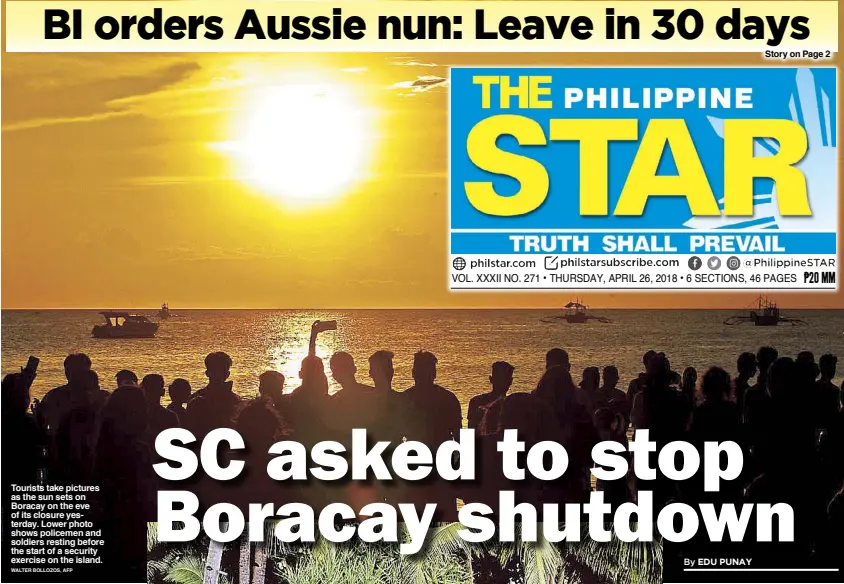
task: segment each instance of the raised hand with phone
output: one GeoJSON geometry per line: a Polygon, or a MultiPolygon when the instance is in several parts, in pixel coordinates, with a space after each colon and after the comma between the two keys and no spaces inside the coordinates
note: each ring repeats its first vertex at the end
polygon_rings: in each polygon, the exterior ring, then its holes
{"type": "Polygon", "coordinates": [[[322,332],[334,330],[337,330],[337,321],[333,320],[325,321],[317,320],[312,324],[309,345],[309,356],[316,356],[316,344],[317,336],[322,332]]]}

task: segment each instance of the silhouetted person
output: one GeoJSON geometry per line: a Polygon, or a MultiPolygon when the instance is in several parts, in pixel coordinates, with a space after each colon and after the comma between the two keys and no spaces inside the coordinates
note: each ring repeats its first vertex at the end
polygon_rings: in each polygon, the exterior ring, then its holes
{"type": "Polygon", "coordinates": [[[814,459],[815,435],[811,409],[807,399],[808,388],[801,384],[808,381],[804,368],[791,358],[783,357],[774,362],[770,369],[769,384],[768,389],[771,400],[771,405],[761,447],[767,454],[763,457],[764,471],[773,466],[779,466],[788,461],[800,460],[805,461],[814,459]]]}
{"type": "Polygon", "coordinates": [[[192,389],[188,380],[181,378],[177,378],[173,380],[168,388],[168,392],[171,402],[166,408],[176,414],[179,419],[179,426],[190,429],[191,425],[188,419],[187,411],[185,406],[191,397],[192,389]]]}
{"type": "MultiPolygon", "coordinates": [[[[372,443],[380,441],[387,441],[391,443],[385,452],[384,460],[393,475],[390,460],[392,451],[404,438],[407,424],[406,420],[408,415],[402,394],[393,390],[392,385],[394,376],[393,353],[386,350],[378,350],[369,357],[369,376],[375,386],[370,403],[374,413],[368,435],[372,443]]],[[[380,491],[380,498],[394,504],[403,502],[404,489],[400,481],[384,481],[373,485],[380,491]]]]}
{"type": "Polygon", "coordinates": [[[284,375],[278,371],[268,370],[259,375],[258,397],[271,406],[281,418],[286,429],[288,425],[288,420],[291,414],[289,410],[289,399],[283,392],[286,379],[284,375]]]}
{"type": "Polygon", "coordinates": [[[403,395],[416,420],[408,439],[421,441],[435,449],[441,444],[456,437],[462,425],[462,412],[459,401],[452,392],[436,384],[437,368],[437,358],[430,352],[420,351],[414,355],[412,374],[415,383],[403,395]]]}
{"type": "Polygon", "coordinates": [[[827,502],[824,497],[824,486],[818,479],[815,452],[815,435],[809,408],[805,406],[807,391],[803,384],[808,380],[804,366],[789,358],[784,357],[776,360],[770,368],[768,380],[768,390],[771,400],[768,421],[763,442],[757,445],[757,458],[761,472],[746,489],[746,498],[748,503],[787,503],[794,511],[795,542],[791,543],[784,542],[765,545],[762,552],[779,564],[804,565],[809,561],[814,539],[820,532],[825,521],[827,502]]]}
{"type": "Polygon", "coordinates": [[[836,374],[837,362],[837,356],[830,354],[826,354],[820,357],[819,364],[820,377],[815,386],[815,402],[814,406],[815,428],[820,429],[828,429],[833,425],[839,411],[840,390],[832,381],[836,374]]]}
{"type": "Polygon", "coordinates": [[[676,386],[679,391],[682,381],[682,375],[672,369],[669,358],[667,356],[664,352],[659,352],[657,356],[656,363],[661,363],[661,365],[665,370],[665,374],[668,381],[669,385],[676,386]]]}
{"type": "Polygon", "coordinates": [[[493,364],[489,380],[492,386],[491,391],[474,397],[469,402],[467,418],[468,428],[478,430],[478,433],[491,434],[497,432],[500,424],[501,409],[503,405],[503,400],[512,385],[514,367],[506,362],[500,361],[493,364]]]}
{"type": "Polygon", "coordinates": [[[684,416],[686,409],[683,397],[671,385],[671,377],[669,368],[660,354],[654,354],[649,362],[649,371],[643,379],[643,388],[634,398],[632,414],[632,422],[637,429],[650,429],[650,439],[665,444],[680,438],[687,421],[684,416]]]}
{"type": "Polygon", "coordinates": [[[342,390],[348,391],[350,394],[361,395],[370,395],[374,388],[358,382],[356,378],[357,372],[357,367],[352,356],[346,352],[340,351],[334,353],[329,362],[329,366],[333,377],[340,385],[342,390]]]}
{"type": "Polygon", "coordinates": [[[165,430],[172,428],[179,427],[180,422],[177,414],[161,406],[160,401],[165,393],[165,385],[163,377],[158,374],[147,374],[142,381],[141,386],[148,405],[148,426],[149,436],[148,443],[154,446],[155,440],[159,433],[165,430]]]}
{"type": "Polygon", "coordinates": [[[682,393],[692,397],[692,403],[694,400],[694,396],[697,390],[697,385],[698,375],[697,370],[693,367],[686,367],[683,372],[680,389],[682,393]]]}
{"type": "MultiPolygon", "coordinates": [[[[368,386],[357,381],[357,367],[353,357],[347,352],[340,351],[334,353],[329,361],[329,367],[333,378],[342,388],[331,397],[329,416],[327,421],[336,440],[351,449],[353,429],[363,429],[367,431],[368,441],[372,441],[370,429],[378,425],[378,417],[381,412],[375,397],[375,388],[368,386]]],[[[352,507],[358,509],[368,503],[380,500],[380,494],[373,483],[351,482],[346,485],[343,496],[352,507]]]]}
{"type": "Polygon", "coordinates": [[[614,365],[608,365],[604,367],[602,374],[602,385],[601,390],[605,392],[610,393],[617,390],[622,395],[626,395],[624,392],[618,389],[618,385],[620,378],[618,368],[614,365]]]}
{"type": "Polygon", "coordinates": [[[328,431],[326,424],[330,399],[328,381],[324,371],[323,361],[318,356],[308,356],[303,359],[299,373],[302,383],[289,394],[287,406],[290,412],[289,421],[293,429],[293,439],[305,444],[308,449],[317,442],[323,440],[328,431]]]}
{"type": "Polygon", "coordinates": [[[34,417],[29,411],[31,399],[30,388],[35,376],[33,371],[24,369],[19,373],[7,374],[2,381],[2,464],[2,475],[4,484],[34,485],[42,483],[47,461],[46,456],[47,436],[36,422],[34,417]]]}
{"type": "Polygon", "coordinates": [[[115,376],[116,387],[120,387],[124,385],[138,385],[138,378],[136,374],[130,370],[124,369],[117,372],[115,376]]]}
{"type": "Polygon", "coordinates": [[[603,383],[596,393],[593,403],[595,410],[602,408],[611,408],[614,412],[622,415],[625,422],[624,428],[625,432],[629,424],[631,404],[626,393],[618,388],[619,378],[619,373],[617,367],[613,365],[609,365],[603,368],[603,383]]]}
{"type": "MultiPolygon", "coordinates": [[[[683,440],[688,419],[688,407],[683,397],[671,384],[670,369],[662,355],[656,354],[649,363],[650,371],[645,378],[643,388],[634,398],[631,420],[637,431],[644,429],[649,430],[649,439],[656,444],[659,450],[672,441],[683,440]]],[[[636,477],[636,491],[645,490],[654,490],[654,505],[658,510],[670,499],[676,496],[676,483],[669,480],[657,469],[657,477],[655,481],[644,480],[636,477]]]]}
{"type": "Polygon", "coordinates": [[[687,367],[683,372],[680,388],[680,392],[686,404],[689,416],[696,405],[697,395],[697,383],[698,375],[697,370],[693,367],[687,367]]]}
{"type": "Polygon", "coordinates": [[[700,443],[708,441],[739,441],[740,414],[737,404],[729,400],[730,384],[729,374],[721,368],[713,367],[707,371],[702,380],[701,387],[703,402],[694,409],[691,428],[691,439],[700,443]]]}
{"type": "Polygon", "coordinates": [[[751,380],[757,373],[757,359],[755,354],[751,352],[744,352],[738,357],[736,365],[737,369],[737,376],[734,381],[734,389],[735,401],[743,415],[746,391],[749,389],[751,380]]]}
{"type": "Polygon", "coordinates": [[[592,392],[598,390],[600,383],[600,371],[598,367],[586,367],[582,373],[582,378],[580,384],[581,389],[592,392]]]}
{"type": "Polygon", "coordinates": [[[90,484],[93,457],[97,436],[99,413],[109,395],[107,391],[100,389],[98,377],[95,371],[88,369],[74,375],[73,379],[62,397],[60,416],[57,420],[53,429],[54,456],[52,473],[58,482],[69,484],[90,484]]]}
{"type": "Polygon", "coordinates": [[[598,367],[587,367],[583,369],[581,380],[579,384],[579,398],[581,402],[588,410],[590,414],[593,414],[597,408],[596,404],[598,400],[596,395],[600,385],[600,371],[598,367]]]}
{"type": "Polygon", "coordinates": [[[813,353],[809,351],[802,351],[797,356],[795,362],[798,378],[797,382],[804,392],[803,398],[801,405],[805,407],[809,416],[814,418],[817,414],[817,408],[818,404],[816,388],[816,381],[820,372],[813,353]]]}
{"type": "Polygon", "coordinates": [[[393,391],[392,386],[394,375],[394,367],[393,363],[394,355],[391,351],[383,350],[379,350],[372,354],[369,359],[369,375],[373,382],[375,388],[378,392],[385,393],[393,391]]]}
{"type": "Polygon", "coordinates": [[[71,390],[75,380],[79,385],[82,375],[91,369],[91,360],[87,355],[80,353],[73,353],[64,358],[64,372],[68,383],[51,390],[43,397],[38,406],[36,413],[37,419],[44,429],[52,434],[59,420],[65,415],[70,402],[71,390]]]}
{"type": "MultiPolygon", "coordinates": [[[[729,400],[730,386],[730,375],[721,368],[713,367],[704,374],[701,385],[702,403],[695,407],[691,419],[689,440],[699,451],[702,459],[705,442],[722,442],[731,441],[741,444],[741,415],[737,404],[729,400]]],[[[722,483],[719,493],[707,493],[702,495],[710,501],[715,500],[725,502],[736,501],[741,497],[741,481],[735,480],[722,483]]],[[[696,479],[693,484],[698,487],[698,497],[702,492],[702,487],[696,479]]]]}
{"type": "Polygon", "coordinates": [[[259,383],[258,392],[260,397],[272,406],[280,410],[282,406],[285,378],[283,374],[277,371],[268,370],[259,375],[259,383]]]}
{"type": "Polygon", "coordinates": [[[210,353],[205,359],[206,375],[209,381],[208,385],[197,392],[187,405],[188,415],[198,434],[197,439],[201,440],[209,432],[214,429],[224,427],[232,427],[234,417],[241,401],[239,397],[232,391],[232,382],[228,380],[232,363],[231,357],[223,352],[210,353]]]}
{"type": "Polygon", "coordinates": [[[102,553],[105,565],[112,570],[124,570],[134,574],[146,568],[146,521],[155,521],[155,501],[158,482],[152,467],[151,446],[147,443],[148,409],[147,401],[141,389],[135,386],[122,386],[115,390],[106,401],[101,412],[101,422],[97,442],[94,469],[94,481],[100,488],[101,516],[105,546],[102,553]]]}
{"type": "Polygon", "coordinates": [[[757,351],[756,359],[758,367],[757,383],[745,391],[744,407],[742,415],[745,426],[745,431],[751,456],[751,462],[756,456],[756,451],[760,448],[764,449],[764,441],[769,431],[768,427],[771,419],[771,400],[768,388],[768,382],[771,365],[778,359],[778,351],[772,347],[764,346],[757,351]]]}
{"type": "Polygon", "coordinates": [[[644,387],[648,375],[652,373],[652,363],[658,355],[657,351],[649,350],[643,356],[642,360],[644,371],[631,381],[628,387],[627,395],[632,404],[635,397],[644,387]]]}
{"type": "MultiPolygon", "coordinates": [[[[564,490],[560,485],[555,485],[546,492],[542,481],[526,473],[525,480],[511,481],[503,475],[501,454],[497,452],[496,442],[503,438],[504,430],[515,430],[520,441],[525,442],[525,452],[540,441],[549,440],[561,441],[563,433],[557,422],[555,411],[550,407],[548,402],[540,398],[535,391],[531,393],[521,392],[511,393],[505,397],[502,408],[499,432],[486,442],[487,448],[492,451],[490,455],[484,457],[485,467],[484,483],[479,485],[477,500],[488,505],[497,512],[499,501],[499,491],[512,489],[517,503],[525,502],[538,507],[544,501],[553,499],[564,490]]],[[[522,453],[518,458],[520,466],[524,467],[526,454],[522,453]]],[[[548,371],[566,372],[562,366],[557,366],[548,371]]]]}
{"type": "Polygon", "coordinates": [[[492,386],[491,391],[474,397],[470,400],[468,408],[468,427],[475,430],[476,464],[477,478],[472,485],[468,485],[463,488],[462,496],[466,502],[480,502],[488,505],[495,510],[498,506],[498,491],[502,481],[501,462],[497,449],[497,442],[503,438],[502,427],[504,404],[507,399],[507,393],[512,385],[514,366],[502,361],[493,363],[489,380],[492,386]]]}
{"type": "Polygon", "coordinates": [[[385,350],[378,350],[369,357],[369,375],[373,382],[375,390],[372,395],[375,399],[373,405],[377,412],[374,420],[374,424],[371,428],[373,441],[388,441],[398,444],[405,435],[405,417],[407,413],[404,409],[401,394],[393,390],[392,385],[394,374],[393,353],[385,350]]]}
{"type": "Polygon", "coordinates": [[[23,367],[20,372],[4,376],[0,390],[0,401],[2,405],[2,478],[3,485],[2,526],[2,537],[8,548],[4,552],[4,561],[8,565],[6,557],[13,527],[9,517],[16,517],[11,507],[13,498],[21,495],[12,492],[11,485],[42,485],[46,484],[47,446],[47,435],[29,411],[31,399],[30,388],[36,371],[23,367]]]}
{"type": "MultiPolygon", "coordinates": [[[[629,455],[627,451],[628,443],[626,432],[627,423],[621,412],[611,407],[602,407],[594,413],[595,425],[600,441],[611,441],[623,445],[624,451],[616,454],[625,458],[629,462],[629,455]]],[[[605,502],[610,504],[614,510],[620,505],[631,500],[630,490],[628,484],[628,477],[626,476],[616,480],[596,480],[596,490],[603,491],[605,495],[605,502]]]]}
{"type": "Polygon", "coordinates": [[[547,370],[540,380],[534,393],[555,416],[557,424],[557,435],[554,439],[565,447],[569,457],[569,466],[564,476],[559,480],[546,486],[546,502],[582,502],[588,499],[588,493],[591,489],[590,479],[591,457],[591,450],[598,440],[591,413],[582,403],[579,396],[579,389],[574,385],[570,373],[565,368],[557,366],[547,370]]]}
{"type": "MultiPolygon", "coordinates": [[[[303,444],[309,451],[317,442],[336,439],[328,418],[332,415],[328,381],[325,374],[323,360],[314,355],[309,355],[302,360],[299,375],[302,383],[286,396],[285,411],[290,413],[286,419],[291,431],[290,439],[303,444]]],[[[300,491],[303,502],[309,505],[318,513],[326,504],[334,502],[346,502],[331,492],[336,490],[336,486],[325,482],[308,481],[307,487],[300,491]]]]}
{"type": "Polygon", "coordinates": [[[329,361],[329,365],[333,378],[341,387],[340,391],[334,394],[332,398],[332,427],[339,434],[338,439],[344,443],[351,444],[351,430],[358,428],[366,429],[375,424],[377,415],[376,406],[373,400],[376,389],[356,381],[357,367],[352,356],[348,352],[335,352],[329,361]]]}
{"type": "Polygon", "coordinates": [[[560,348],[553,348],[546,353],[546,370],[558,366],[563,367],[566,371],[570,371],[570,363],[569,354],[564,350],[560,348]]]}
{"type": "Polygon", "coordinates": [[[816,364],[814,353],[808,350],[798,352],[794,362],[798,365],[807,364],[816,364]]]}
{"type": "MultiPolygon", "coordinates": [[[[329,423],[336,440],[350,449],[352,442],[352,430],[357,429],[366,429],[368,442],[372,442],[372,428],[377,430],[382,412],[381,403],[377,398],[375,388],[361,383],[356,379],[357,367],[353,358],[349,353],[340,351],[333,354],[329,362],[329,366],[333,377],[342,388],[331,397],[329,423]]],[[[366,504],[383,500],[380,488],[374,481],[352,481],[346,485],[342,495],[347,503],[355,509],[359,509],[366,504]]],[[[340,495],[336,495],[335,499],[340,500],[340,495]]]]}
{"type": "MultiPolygon", "coordinates": [[[[462,425],[462,411],[459,400],[453,393],[435,383],[437,372],[437,359],[431,352],[419,351],[414,356],[412,374],[415,384],[404,392],[403,396],[409,415],[407,438],[426,444],[433,452],[443,443],[456,437],[462,425]]],[[[447,482],[435,477],[428,484],[412,488],[410,497],[417,506],[417,512],[421,512],[426,502],[437,503],[437,521],[456,521],[456,497],[452,486],[447,482]]]]}
{"type": "Polygon", "coordinates": [[[263,504],[272,503],[274,508],[291,501],[296,491],[307,486],[288,482],[277,482],[270,478],[266,471],[267,463],[275,456],[268,453],[269,449],[276,441],[284,439],[286,432],[284,421],[270,402],[263,399],[254,399],[240,410],[235,420],[235,429],[243,438],[246,445],[245,457],[239,453],[232,457],[246,460],[245,470],[241,480],[236,479],[232,484],[230,500],[245,512],[252,503],[263,504]]]}

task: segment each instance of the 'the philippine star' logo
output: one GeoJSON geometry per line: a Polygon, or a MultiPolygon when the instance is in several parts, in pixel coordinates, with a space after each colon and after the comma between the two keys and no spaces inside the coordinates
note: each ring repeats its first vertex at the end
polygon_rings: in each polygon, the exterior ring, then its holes
{"type": "Polygon", "coordinates": [[[837,71],[833,68],[593,68],[503,69],[494,71],[463,69],[453,71],[451,130],[451,192],[466,195],[451,198],[451,227],[462,231],[563,229],[581,233],[608,230],[751,230],[777,229],[787,232],[835,233],[837,229],[837,146],[834,108],[837,102],[837,71]]]}

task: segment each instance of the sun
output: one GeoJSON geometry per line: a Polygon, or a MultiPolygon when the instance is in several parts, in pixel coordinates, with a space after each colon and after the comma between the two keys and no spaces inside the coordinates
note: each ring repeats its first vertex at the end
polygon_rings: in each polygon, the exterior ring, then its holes
{"type": "Polygon", "coordinates": [[[239,124],[237,141],[228,145],[238,160],[241,178],[256,188],[288,204],[297,205],[333,201],[346,193],[365,175],[369,157],[370,115],[349,88],[341,84],[304,82],[275,85],[261,88],[246,108],[247,114],[239,124]]]}

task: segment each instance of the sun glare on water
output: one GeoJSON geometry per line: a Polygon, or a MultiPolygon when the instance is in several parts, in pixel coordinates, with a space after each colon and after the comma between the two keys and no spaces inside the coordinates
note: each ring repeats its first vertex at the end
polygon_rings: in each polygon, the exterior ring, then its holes
{"type": "Polygon", "coordinates": [[[368,162],[370,125],[369,114],[349,88],[336,83],[289,83],[262,88],[246,107],[246,115],[239,125],[237,141],[226,144],[226,149],[231,150],[237,160],[241,178],[256,188],[291,205],[303,205],[329,202],[344,195],[364,176],[368,162]]]}

